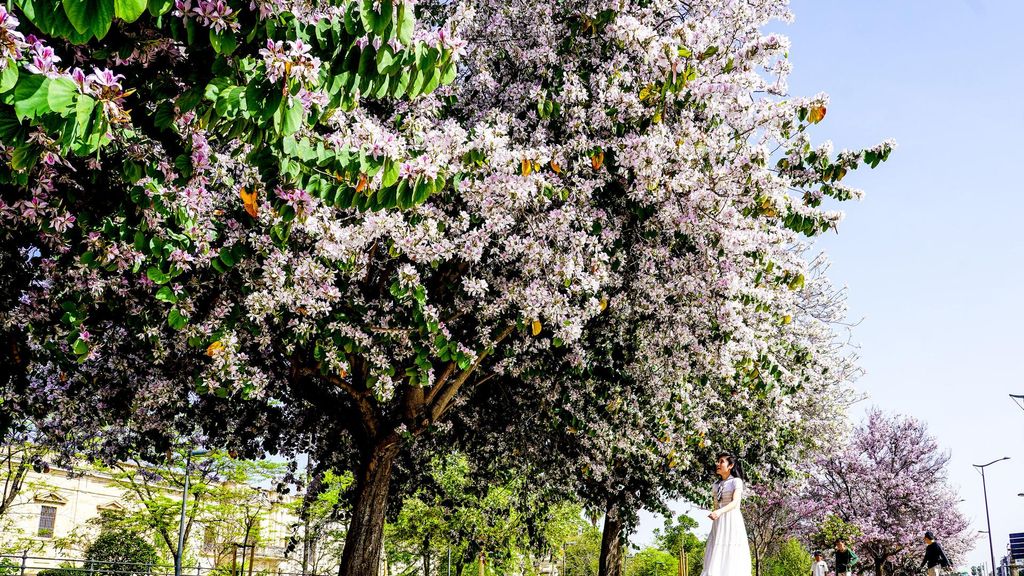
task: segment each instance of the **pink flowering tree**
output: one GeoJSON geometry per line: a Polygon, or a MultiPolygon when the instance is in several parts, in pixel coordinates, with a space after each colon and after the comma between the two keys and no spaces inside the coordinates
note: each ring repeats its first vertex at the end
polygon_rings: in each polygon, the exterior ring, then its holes
{"type": "Polygon", "coordinates": [[[922,534],[927,530],[933,531],[953,563],[972,546],[969,523],[958,509],[956,492],[948,482],[947,474],[948,454],[942,451],[924,423],[911,417],[885,414],[876,409],[869,412],[865,421],[856,428],[848,444],[820,461],[808,487],[807,496],[820,504],[820,518],[831,514],[859,529],[860,534],[855,540],[856,551],[865,560],[864,564],[878,576],[917,566],[923,554],[922,534]]]}
{"type": "MultiPolygon", "coordinates": [[[[20,0],[2,14],[0,107],[4,240],[28,269],[2,319],[21,340],[17,354],[30,359],[24,398],[68,451],[85,449],[112,460],[132,449],[158,455],[178,437],[251,455],[307,453],[320,469],[354,469],[353,508],[340,576],[374,574],[379,563],[385,508],[396,463],[427,444],[422,438],[488,419],[480,404],[511,415],[532,416],[494,384],[517,380],[522,397],[543,399],[577,444],[559,452],[584,454],[592,472],[581,492],[602,508],[621,507],[626,490],[654,499],[692,485],[718,441],[760,462],[781,462],[813,394],[830,391],[847,377],[848,365],[828,327],[833,308],[819,299],[804,240],[836,227],[842,215],[822,203],[860,195],[841,182],[849,170],[886,160],[892,145],[834,153],[830,145],[813,146],[808,133],[826,114],[827,99],[785,96],[786,39],[760,32],[768,20],[787,17],[785,2],[650,2],[603,8],[583,1],[422,3],[362,0],[330,2],[20,0]]],[[[608,533],[617,540],[627,523],[617,520],[608,533]]]]}

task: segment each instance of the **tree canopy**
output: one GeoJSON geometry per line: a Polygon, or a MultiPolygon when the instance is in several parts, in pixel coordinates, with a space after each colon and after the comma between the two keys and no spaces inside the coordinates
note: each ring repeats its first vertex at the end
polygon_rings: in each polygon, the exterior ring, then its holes
{"type": "Polygon", "coordinates": [[[18,270],[3,286],[3,325],[12,374],[3,385],[20,393],[17,406],[65,449],[113,460],[138,452],[153,460],[183,438],[249,455],[309,456],[317,474],[353,469],[352,514],[340,575],[370,574],[376,569],[394,469],[437,442],[424,442],[471,426],[516,443],[494,452],[557,464],[581,458],[587,468],[577,485],[564,473],[558,485],[610,513],[616,535],[639,506],[697,489],[708,453],[724,443],[770,473],[784,467],[807,431],[833,417],[808,400],[839,391],[854,370],[829,325],[842,315],[842,304],[809,255],[807,240],[837,227],[842,214],[824,204],[860,196],[842,181],[850,170],[887,160],[892,143],[842,153],[812,142],[809,133],[826,116],[827,98],[786,95],[788,41],[761,28],[788,15],[784,0],[625,3],[472,0],[459,3],[398,1],[18,0],[0,11],[0,177],[5,265],[18,270]],[[544,418],[547,442],[526,443],[522,432],[535,415],[544,418]]]}

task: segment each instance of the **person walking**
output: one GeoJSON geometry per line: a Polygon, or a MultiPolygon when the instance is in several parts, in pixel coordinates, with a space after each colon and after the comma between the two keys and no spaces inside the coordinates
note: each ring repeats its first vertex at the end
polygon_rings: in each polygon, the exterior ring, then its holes
{"type": "Polygon", "coordinates": [[[846,542],[842,539],[837,539],[835,546],[835,572],[836,576],[851,576],[853,567],[859,562],[859,559],[853,550],[847,546],[846,542]]]}
{"type": "Polygon", "coordinates": [[[932,531],[926,531],[924,534],[924,541],[926,545],[924,557],[922,560],[921,567],[927,570],[927,576],[941,576],[943,569],[948,569],[951,565],[940,545],[936,540],[932,531]]]}
{"type": "Polygon", "coordinates": [[[720,479],[714,483],[712,490],[713,510],[708,516],[713,522],[707,541],[704,559],[704,565],[701,576],[751,576],[751,559],[745,524],[740,508],[744,487],[741,470],[736,457],[730,453],[720,453],[716,460],[716,472],[720,479]]]}
{"type": "Polygon", "coordinates": [[[814,562],[812,565],[812,576],[826,576],[828,568],[826,563],[823,559],[823,554],[819,551],[815,551],[814,556],[814,562]]]}

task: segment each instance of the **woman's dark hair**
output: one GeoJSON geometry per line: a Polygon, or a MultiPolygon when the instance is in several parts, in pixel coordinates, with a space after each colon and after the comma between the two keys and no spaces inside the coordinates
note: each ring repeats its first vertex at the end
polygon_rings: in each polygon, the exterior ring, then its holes
{"type": "Polygon", "coordinates": [[[716,457],[716,462],[724,457],[731,466],[732,466],[731,475],[744,481],[745,479],[739,459],[733,453],[727,452],[720,452],[716,457]]]}

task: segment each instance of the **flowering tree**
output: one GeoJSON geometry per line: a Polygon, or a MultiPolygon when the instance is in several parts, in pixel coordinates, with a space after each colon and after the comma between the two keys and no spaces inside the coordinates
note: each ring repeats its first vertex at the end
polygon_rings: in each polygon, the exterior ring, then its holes
{"type": "MultiPolygon", "coordinates": [[[[24,340],[21,355],[33,357],[26,402],[46,409],[45,430],[69,449],[86,448],[111,460],[132,447],[161,452],[181,433],[255,457],[267,452],[311,455],[319,470],[355,468],[353,505],[341,575],[376,571],[393,466],[421,436],[451,428],[469,393],[494,391],[483,384],[513,380],[565,411],[562,423],[589,418],[622,397],[621,417],[596,419],[580,451],[593,457],[592,501],[609,508],[623,498],[617,474],[635,461],[642,494],[660,499],[664,469],[696,470],[701,437],[765,406],[777,407],[791,424],[799,412],[782,397],[843,380],[844,364],[807,293],[813,283],[798,239],[835,228],[841,214],[821,207],[825,196],[844,201],[859,194],[841,183],[848,170],[887,159],[892,145],[839,154],[811,144],[807,130],[826,116],[826,97],[783,99],[786,41],[759,28],[786,13],[782,0],[636,3],[606,8],[585,2],[468,1],[460,4],[349,0],[328,3],[159,0],[21,0],[0,14],[0,128],[5,242],[29,269],[2,321],[24,340]],[[546,366],[576,374],[563,384],[541,377],[546,366]]],[[[744,452],[771,458],[790,428],[766,417],[756,450],[755,427],[737,435],[744,452]]]]}
{"type": "Polygon", "coordinates": [[[823,503],[823,513],[832,513],[844,522],[852,523],[862,532],[856,540],[857,550],[878,576],[892,572],[891,567],[917,564],[922,552],[921,537],[925,530],[932,530],[942,542],[945,550],[953,562],[970,548],[969,521],[958,511],[956,493],[948,483],[946,467],[950,457],[941,451],[924,423],[910,417],[886,415],[876,409],[869,412],[865,421],[857,427],[848,445],[821,460],[809,486],[809,496],[823,503]]]}
{"type": "Polygon", "coordinates": [[[794,538],[807,535],[809,528],[808,519],[818,517],[819,502],[806,496],[801,477],[757,487],[744,496],[743,514],[746,524],[755,576],[762,576],[767,559],[780,552],[781,548],[794,538]]]}

